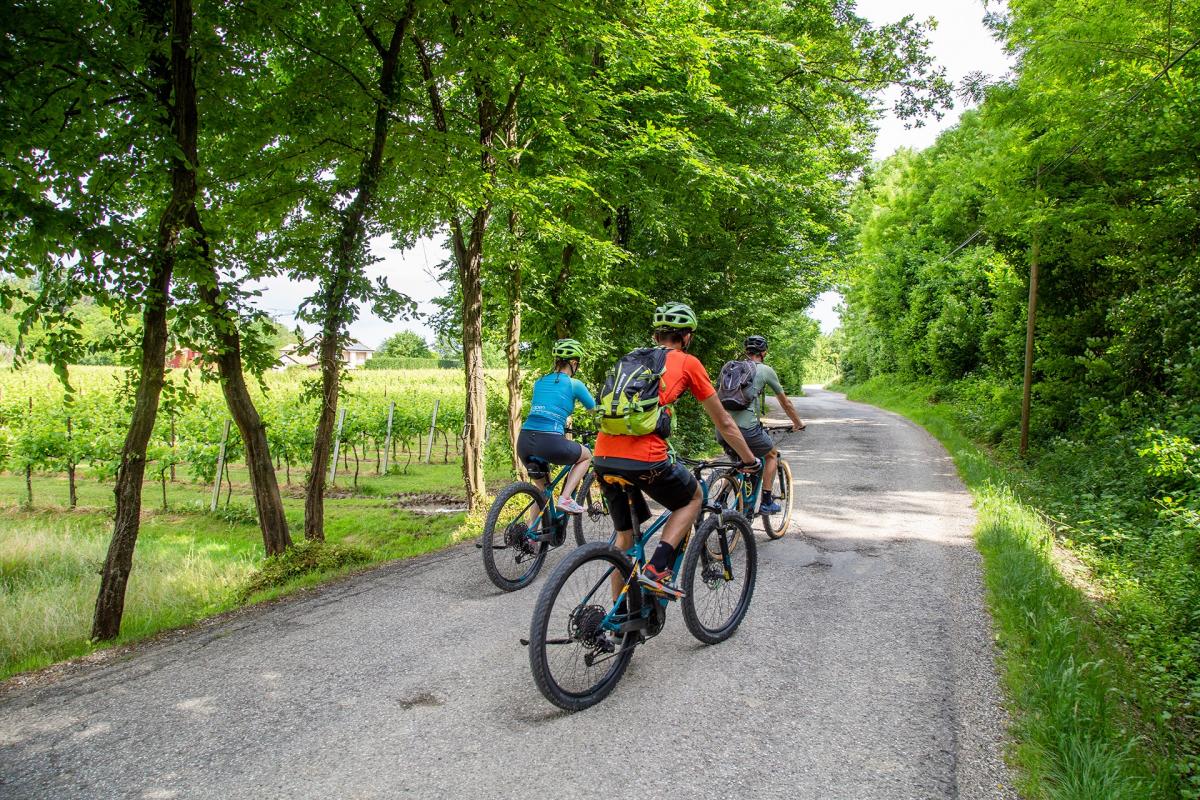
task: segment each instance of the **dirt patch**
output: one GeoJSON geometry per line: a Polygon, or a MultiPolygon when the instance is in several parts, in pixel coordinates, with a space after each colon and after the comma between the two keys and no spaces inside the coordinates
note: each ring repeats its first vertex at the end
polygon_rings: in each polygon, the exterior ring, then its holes
{"type": "Polygon", "coordinates": [[[453,495],[437,493],[402,493],[392,496],[396,499],[394,505],[398,509],[421,515],[435,515],[460,513],[467,510],[467,504],[465,499],[453,495]]]}

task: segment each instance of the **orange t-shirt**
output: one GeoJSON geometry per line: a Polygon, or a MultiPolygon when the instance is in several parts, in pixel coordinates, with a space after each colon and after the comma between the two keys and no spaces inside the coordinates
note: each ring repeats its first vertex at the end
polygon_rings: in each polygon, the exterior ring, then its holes
{"type": "MultiPolygon", "coordinates": [[[[714,394],[715,390],[705,369],[697,358],[680,350],[673,349],[667,354],[659,389],[660,405],[670,405],[686,391],[690,391],[695,398],[702,402],[714,394]]],[[[660,462],[668,457],[668,448],[664,439],[655,434],[648,434],[639,436],[606,434],[602,432],[597,437],[595,452],[596,457],[620,458],[653,463],[660,462]]]]}

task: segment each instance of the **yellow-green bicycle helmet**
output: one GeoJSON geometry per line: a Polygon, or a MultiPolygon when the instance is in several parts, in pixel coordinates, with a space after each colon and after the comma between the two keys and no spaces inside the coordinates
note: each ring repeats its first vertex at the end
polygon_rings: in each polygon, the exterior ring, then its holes
{"type": "Polygon", "coordinates": [[[657,328],[669,328],[681,330],[695,331],[698,327],[698,321],[696,315],[688,305],[678,302],[668,302],[654,309],[653,326],[657,328]]]}
{"type": "Polygon", "coordinates": [[[584,349],[580,342],[574,339],[567,338],[558,340],[554,343],[552,351],[555,358],[561,360],[569,360],[582,358],[584,354],[584,349]]]}

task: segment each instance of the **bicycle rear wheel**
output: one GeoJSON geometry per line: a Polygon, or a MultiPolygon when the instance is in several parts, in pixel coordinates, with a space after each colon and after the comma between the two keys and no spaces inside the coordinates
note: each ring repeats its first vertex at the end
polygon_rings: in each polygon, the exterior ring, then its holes
{"type": "Polygon", "coordinates": [[[742,512],[744,503],[741,493],[741,478],[736,471],[728,470],[713,477],[708,483],[708,502],[719,504],[724,510],[732,510],[742,512]]]}
{"type": "Polygon", "coordinates": [[[586,509],[583,514],[573,515],[573,527],[576,543],[581,546],[591,541],[610,542],[613,537],[614,529],[608,509],[607,501],[601,490],[594,471],[589,471],[575,494],[576,501],[586,509]]]}
{"type": "Polygon", "coordinates": [[[544,494],[533,484],[517,481],[501,490],[492,505],[487,516],[481,541],[484,566],[489,579],[499,588],[505,591],[515,591],[528,585],[536,576],[545,560],[549,545],[547,541],[537,541],[531,537],[547,532],[553,524],[544,494]]]}
{"type": "Polygon", "coordinates": [[[756,545],[749,521],[736,511],[707,518],[693,534],[693,540],[686,553],[682,567],[682,587],[687,594],[681,601],[683,616],[689,631],[699,640],[708,644],[718,643],[730,637],[736,630],[747,612],[755,585],[757,566],[756,545]]]}
{"type": "Polygon", "coordinates": [[[636,634],[617,635],[600,627],[602,621],[613,605],[613,586],[627,581],[633,568],[626,556],[606,543],[591,542],[575,550],[557,566],[540,592],[532,617],[529,639],[529,654],[532,673],[538,689],[552,704],[569,711],[578,711],[596,704],[611,692],[625,671],[636,644],[636,634]]]}
{"type": "Polygon", "coordinates": [[[792,513],[793,502],[792,483],[792,475],[789,464],[780,456],[778,463],[778,470],[772,486],[774,498],[781,508],[780,512],[773,514],[761,514],[765,532],[770,539],[777,539],[782,537],[787,533],[792,513]]]}

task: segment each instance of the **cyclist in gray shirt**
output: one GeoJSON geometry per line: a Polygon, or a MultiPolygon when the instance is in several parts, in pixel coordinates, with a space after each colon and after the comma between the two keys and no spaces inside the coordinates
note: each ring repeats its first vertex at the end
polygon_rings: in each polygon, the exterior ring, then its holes
{"type": "MultiPolygon", "coordinates": [[[[767,339],[759,335],[750,335],[744,341],[746,359],[756,363],[753,385],[756,400],[749,409],[729,411],[754,455],[764,459],[762,503],[759,510],[769,514],[777,513],[782,509],[775,501],[771,490],[777,471],[779,454],[771,437],[764,428],[759,418],[760,409],[765,411],[765,397],[764,388],[770,388],[775,395],[780,405],[791,421],[793,431],[803,430],[805,426],[783,389],[774,369],[763,362],[768,349],[767,339]]],[[[726,450],[730,452],[718,430],[717,439],[726,450]]]]}

